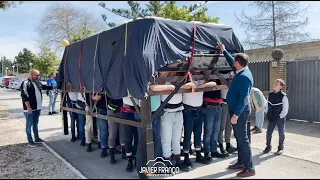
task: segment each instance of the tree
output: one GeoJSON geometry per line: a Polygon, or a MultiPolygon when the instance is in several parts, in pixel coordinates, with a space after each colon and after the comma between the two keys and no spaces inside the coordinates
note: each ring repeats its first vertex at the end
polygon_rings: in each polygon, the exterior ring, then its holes
{"type": "Polygon", "coordinates": [[[19,52],[19,53],[15,58],[15,62],[19,64],[19,73],[28,73],[30,71],[30,67],[29,63],[35,64],[34,63],[36,59],[36,55],[31,52],[31,51],[26,48],[23,48],[23,50],[19,52]]]}
{"type": "Polygon", "coordinates": [[[17,2],[18,3],[21,4],[24,2],[22,1],[17,1],[19,2],[15,1],[0,1],[0,9],[4,10],[4,11],[8,9],[8,8],[15,7],[16,7],[17,2]]]}
{"type": "Polygon", "coordinates": [[[74,42],[73,40],[77,39],[78,40],[83,38],[87,36],[82,36],[74,37],[80,35],[83,28],[90,28],[91,34],[100,32],[104,30],[105,26],[102,22],[95,18],[89,13],[84,9],[76,7],[68,3],[53,3],[46,8],[42,16],[36,29],[40,39],[39,40],[40,47],[46,46],[52,49],[56,52],[63,49],[61,43],[62,39],[66,39],[70,42],[74,42]]]}
{"type": "Polygon", "coordinates": [[[250,2],[250,6],[257,8],[258,12],[256,15],[250,17],[245,14],[243,10],[239,18],[235,13],[236,20],[241,26],[246,28],[245,31],[247,37],[245,43],[249,44],[251,48],[262,47],[267,47],[271,46],[276,47],[280,45],[284,45],[292,43],[301,42],[305,41],[309,39],[309,34],[304,32],[303,29],[308,23],[308,19],[305,15],[308,8],[300,8],[299,1],[255,1],[251,3],[250,2]]]}
{"type": "Polygon", "coordinates": [[[55,53],[50,50],[50,48],[46,47],[41,47],[41,50],[38,56],[35,60],[34,65],[35,69],[39,70],[42,75],[44,75],[48,76],[50,73],[58,71],[57,70],[57,63],[59,62],[55,53]]]}
{"type": "Polygon", "coordinates": [[[2,75],[5,75],[5,69],[6,67],[11,68],[12,64],[12,62],[4,56],[3,55],[0,59],[0,65],[1,69],[0,67],[2,75]]]}
{"type": "MultiPolygon", "coordinates": [[[[130,9],[119,9],[111,8],[107,7],[105,2],[98,3],[100,6],[109,11],[115,14],[125,18],[135,20],[140,17],[141,18],[148,16],[154,16],[172,19],[175,20],[196,21],[217,23],[219,18],[215,17],[211,17],[206,15],[208,8],[204,6],[208,1],[201,4],[196,3],[188,6],[179,7],[176,3],[176,1],[164,1],[162,4],[161,1],[151,1],[147,4],[145,9],[142,8],[138,2],[134,1],[128,1],[128,5],[130,6],[130,9]]],[[[107,14],[102,14],[103,19],[107,24],[111,28],[115,26],[115,23],[111,22],[107,22],[107,14]]]]}
{"type": "Polygon", "coordinates": [[[87,25],[84,25],[81,29],[80,28],[76,34],[76,32],[72,32],[71,35],[71,43],[74,43],[84,39],[87,38],[92,35],[93,31],[90,29],[85,26],[87,25]]]}

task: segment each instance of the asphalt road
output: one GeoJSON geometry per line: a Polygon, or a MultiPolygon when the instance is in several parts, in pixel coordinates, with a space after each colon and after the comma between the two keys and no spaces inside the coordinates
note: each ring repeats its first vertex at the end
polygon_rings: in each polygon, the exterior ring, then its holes
{"type": "MultiPolygon", "coordinates": [[[[48,99],[44,93],[43,111],[40,118],[39,129],[40,136],[47,142],[47,144],[70,163],[85,176],[88,178],[93,178],[102,179],[108,178],[127,179],[138,178],[136,172],[128,173],[125,171],[126,165],[126,161],[120,159],[120,155],[116,155],[117,164],[113,165],[109,164],[109,157],[102,159],[99,157],[100,151],[96,146],[93,146],[94,151],[90,153],[85,152],[85,147],[79,147],[80,142],[78,141],[71,143],[70,140],[70,135],[67,136],[63,135],[61,114],[53,116],[48,116],[48,99]]],[[[256,167],[257,175],[252,178],[263,179],[272,179],[291,178],[295,179],[302,178],[315,179],[320,178],[319,170],[320,168],[320,164],[315,162],[306,161],[298,157],[295,158],[287,156],[275,156],[272,154],[262,155],[261,152],[263,145],[254,147],[257,139],[253,141],[253,146],[252,150],[254,158],[253,160],[256,167]]],[[[195,169],[188,173],[181,173],[169,178],[176,178],[180,179],[185,178],[191,179],[200,178],[234,178],[237,172],[228,170],[225,168],[231,163],[235,163],[237,154],[235,154],[224,160],[215,160],[212,164],[205,166],[195,163],[195,169]]],[[[19,92],[0,88],[0,104],[14,117],[20,122],[25,124],[25,120],[22,111],[21,101],[19,92]]],[[[304,150],[308,151],[302,146],[297,146],[296,148],[303,152],[304,150]]],[[[57,110],[59,110],[59,103],[57,103],[57,110]]],[[[263,144],[262,140],[259,140],[261,144],[263,144]]],[[[308,143],[312,144],[312,142],[303,142],[308,143]]]]}

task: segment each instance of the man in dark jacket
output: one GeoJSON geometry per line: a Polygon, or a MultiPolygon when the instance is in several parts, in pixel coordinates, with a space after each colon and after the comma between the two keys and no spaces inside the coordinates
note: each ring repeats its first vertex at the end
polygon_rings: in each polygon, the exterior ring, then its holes
{"type": "Polygon", "coordinates": [[[237,141],[238,155],[238,161],[236,164],[229,166],[229,169],[238,169],[243,171],[236,175],[240,177],[245,177],[254,176],[255,174],[254,166],[252,161],[252,157],[251,148],[249,140],[247,133],[247,123],[249,119],[251,112],[250,97],[251,89],[253,85],[253,78],[250,70],[247,66],[248,62],[248,56],[243,53],[236,54],[235,59],[226,51],[225,47],[222,43],[218,43],[219,48],[224,55],[229,64],[235,72],[235,75],[229,88],[226,99],[229,109],[231,119],[231,123],[233,124],[234,133],[237,141]]]}
{"type": "Polygon", "coordinates": [[[40,74],[38,70],[32,70],[28,79],[23,82],[20,88],[21,88],[21,93],[22,101],[24,112],[24,114],[26,118],[26,131],[28,142],[28,146],[33,147],[37,146],[34,144],[43,142],[43,140],[39,138],[38,131],[38,124],[42,106],[42,97],[41,88],[42,86],[40,82],[38,81],[40,74]],[[33,139],[31,133],[31,127],[32,125],[35,142],[33,139]]]}

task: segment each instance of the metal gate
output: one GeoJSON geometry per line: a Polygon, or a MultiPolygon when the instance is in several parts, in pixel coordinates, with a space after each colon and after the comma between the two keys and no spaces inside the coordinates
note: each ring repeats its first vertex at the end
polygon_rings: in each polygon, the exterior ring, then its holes
{"type": "Polygon", "coordinates": [[[289,112],[287,118],[293,119],[304,120],[311,122],[320,122],[320,60],[307,60],[303,61],[287,62],[287,93],[289,101],[289,112]]]}
{"type": "Polygon", "coordinates": [[[269,62],[250,62],[248,66],[252,73],[254,81],[254,86],[262,91],[269,91],[269,78],[270,66],[269,62]]]}

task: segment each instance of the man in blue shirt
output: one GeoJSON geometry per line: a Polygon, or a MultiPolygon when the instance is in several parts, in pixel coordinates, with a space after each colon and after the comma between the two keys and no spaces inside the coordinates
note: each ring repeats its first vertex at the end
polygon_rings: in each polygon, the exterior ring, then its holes
{"type": "Polygon", "coordinates": [[[55,73],[51,73],[49,76],[48,80],[47,81],[47,85],[48,91],[47,89],[47,94],[49,97],[49,115],[56,114],[58,113],[56,112],[55,111],[55,107],[56,99],[58,95],[57,84],[55,80],[56,76],[56,74],[55,73]]]}
{"type": "Polygon", "coordinates": [[[226,51],[225,47],[222,43],[218,42],[218,45],[221,51],[224,55],[229,64],[236,73],[229,88],[226,99],[229,109],[232,124],[237,142],[238,154],[238,163],[229,166],[229,169],[239,169],[243,171],[237,174],[237,176],[242,177],[247,177],[254,176],[255,174],[254,166],[252,161],[252,157],[251,148],[249,140],[247,133],[247,123],[249,119],[251,112],[250,97],[251,89],[253,85],[253,78],[251,72],[247,66],[248,62],[248,55],[241,53],[236,54],[235,58],[232,57],[231,54],[226,51]]]}

